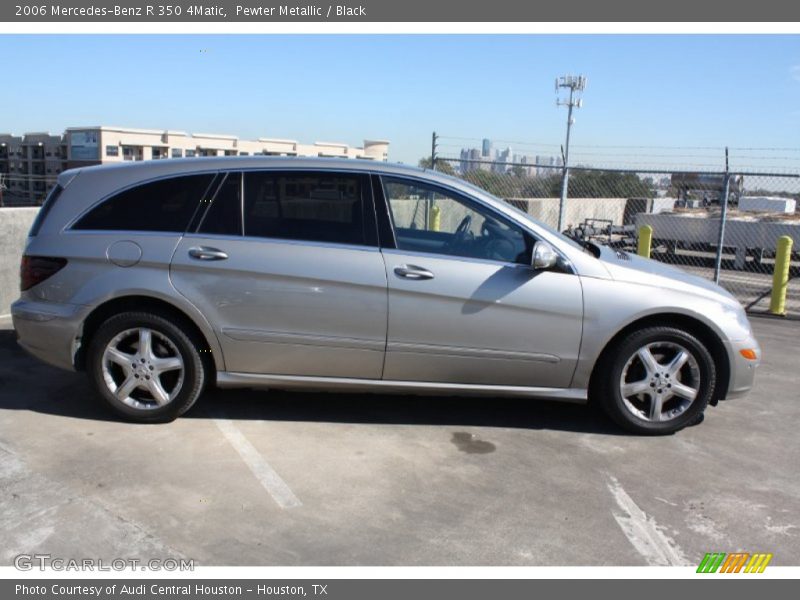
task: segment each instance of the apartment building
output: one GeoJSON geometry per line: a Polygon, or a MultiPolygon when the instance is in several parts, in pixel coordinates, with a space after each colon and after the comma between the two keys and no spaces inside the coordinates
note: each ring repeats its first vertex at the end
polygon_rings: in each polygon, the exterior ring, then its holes
{"type": "Polygon", "coordinates": [[[32,204],[45,196],[58,174],[66,168],[67,150],[63,136],[40,132],[34,132],[18,136],[7,134],[0,134],[0,197],[7,202],[19,204],[32,204]]]}
{"type": "Polygon", "coordinates": [[[69,127],[62,136],[43,133],[30,133],[19,136],[0,134],[0,194],[5,196],[6,203],[23,204],[40,204],[59,173],[66,169],[99,164],[112,164],[127,161],[154,160],[211,156],[263,155],[272,156],[315,156],[387,161],[389,142],[382,140],[365,140],[362,147],[352,147],[346,144],[321,142],[303,144],[294,140],[263,138],[248,140],[229,135],[191,134],[182,131],[138,129],[102,126],[69,127]]]}

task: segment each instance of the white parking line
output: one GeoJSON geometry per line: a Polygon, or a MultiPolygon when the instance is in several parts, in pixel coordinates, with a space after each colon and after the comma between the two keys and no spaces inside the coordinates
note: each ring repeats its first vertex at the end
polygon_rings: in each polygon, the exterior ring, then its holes
{"type": "Polygon", "coordinates": [[[281,508],[295,508],[303,505],[284,481],[231,421],[223,419],[214,419],[215,423],[231,445],[237,452],[248,467],[261,484],[281,508]]]}
{"type": "Polygon", "coordinates": [[[610,475],[610,481],[607,485],[623,514],[613,513],[614,517],[625,535],[633,546],[643,557],[649,566],[685,566],[690,564],[680,547],[663,533],[654,519],[642,511],[625,491],[616,478],[610,475]]]}

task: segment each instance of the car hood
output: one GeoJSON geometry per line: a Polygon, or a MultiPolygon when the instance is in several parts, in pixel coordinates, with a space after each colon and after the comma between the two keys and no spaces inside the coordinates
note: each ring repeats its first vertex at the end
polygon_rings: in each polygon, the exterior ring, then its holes
{"type": "Polygon", "coordinates": [[[692,274],[677,267],[630,253],[620,251],[604,246],[597,246],[599,250],[599,259],[607,269],[611,277],[615,280],[656,287],[682,291],[717,300],[726,304],[732,304],[738,306],[736,299],[727,291],[712,281],[692,274]]]}

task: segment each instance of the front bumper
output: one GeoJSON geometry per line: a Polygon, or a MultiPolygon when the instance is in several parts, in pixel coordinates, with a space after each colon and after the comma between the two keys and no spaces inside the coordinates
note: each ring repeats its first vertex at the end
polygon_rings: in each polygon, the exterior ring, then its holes
{"type": "Polygon", "coordinates": [[[20,346],[37,358],[56,367],[69,370],[75,370],[73,361],[77,347],[80,328],[89,309],[85,306],[25,300],[19,299],[11,305],[12,322],[17,334],[20,346]]]}
{"type": "Polygon", "coordinates": [[[728,391],[724,399],[733,399],[745,396],[751,389],[753,385],[756,370],[761,361],[762,353],[759,344],[752,336],[744,340],[724,343],[730,357],[731,369],[728,391]],[[745,358],[741,353],[742,350],[753,350],[756,354],[756,360],[745,358]]]}

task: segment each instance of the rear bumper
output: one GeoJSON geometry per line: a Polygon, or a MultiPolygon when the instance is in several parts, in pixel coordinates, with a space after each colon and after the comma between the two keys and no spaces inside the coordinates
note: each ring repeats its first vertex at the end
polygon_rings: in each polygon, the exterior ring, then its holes
{"type": "Polygon", "coordinates": [[[83,306],[24,300],[20,299],[13,303],[11,307],[12,322],[17,334],[19,345],[32,355],[49,364],[63,369],[74,370],[73,360],[78,346],[78,337],[81,325],[89,308],[83,306]]]}
{"type": "Polygon", "coordinates": [[[742,341],[730,342],[726,342],[728,353],[731,358],[731,370],[728,391],[725,399],[735,399],[745,396],[752,388],[754,381],[755,373],[761,361],[762,355],[760,347],[755,338],[751,337],[742,341]],[[755,350],[757,358],[754,360],[745,358],[740,352],[747,349],[755,350]]]}

